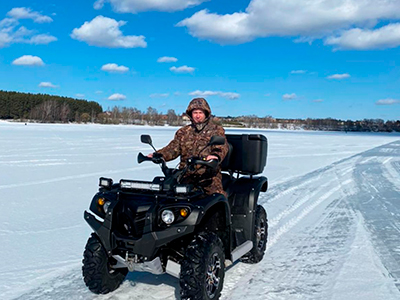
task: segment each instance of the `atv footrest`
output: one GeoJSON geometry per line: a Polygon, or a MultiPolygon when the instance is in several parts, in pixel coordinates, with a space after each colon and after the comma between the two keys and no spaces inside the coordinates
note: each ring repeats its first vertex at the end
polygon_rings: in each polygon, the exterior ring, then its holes
{"type": "Polygon", "coordinates": [[[243,256],[250,251],[253,247],[253,242],[249,240],[248,240],[233,250],[231,254],[232,260],[232,262],[234,262],[243,256]]]}

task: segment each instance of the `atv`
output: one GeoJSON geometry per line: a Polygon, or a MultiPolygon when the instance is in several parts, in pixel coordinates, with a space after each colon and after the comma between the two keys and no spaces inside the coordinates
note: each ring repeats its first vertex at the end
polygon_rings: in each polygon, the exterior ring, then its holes
{"type": "MultiPolygon", "coordinates": [[[[179,278],[181,299],[219,299],[223,285],[225,268],[237,261],[253,264],[262,260],[266,249],[268,230],[267,215],[263,206],[257,204],[259,193],[267,191],[268,183],[266,176],[254,176],[263,172],[267,158],[267,139],[262,135],[251,134],[234,135],[226,134],[229,150],[221,165],[223,187],[229,197],[219,194],[206,195],[201,187],[191,184],[184,184],[182,179],[187,171],[198,165],[214,169],[218,167],[218,160],[207,161],[199,157],[189,158],[184,169],[169,169],[162,157],[155,155],[151,158],[138,153],[138,162],[151,161],[160,165],[164,176],[155,177],[152,181],[122,180],[115,184],[112,179],[102,177],[99,181],[99,190],[92,200],[89,211],[84,211],[84,218],[94,231],[85,246],[82,271],[84,282],[91,291],[97,294],[105,294],[117,289],[130,271],[144,271],[156,274],[166,273],[179,278]]],[[[216,136],[210,139],[208,146],[225,144],[225,138],[216,136]]],[[[140,140],[154,149],[150,135],[142,135],[140,140]]]]}

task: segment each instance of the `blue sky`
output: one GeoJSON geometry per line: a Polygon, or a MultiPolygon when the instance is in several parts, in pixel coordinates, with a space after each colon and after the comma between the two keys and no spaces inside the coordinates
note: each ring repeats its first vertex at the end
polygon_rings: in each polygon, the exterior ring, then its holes
{"type": "Polygon", "coordinates": [[[222,116],[255,115],[262,117],[268,115],[280,118],[333,118],[348,119],[381,118],[385,120],[400,120],[400,0],[311,0],[307,1],[256,0],[248,1],[208,0],[148,0],[38,1],[0,1],[0,90],[53,94],[96,101],[106,108],[116,106],[136,107],[144,112],[150,105],[162,113],[171,108],[180,113],[184,111],[189,100],[197,96],[204,96],[209,102],[214,114],[222,116]]]}

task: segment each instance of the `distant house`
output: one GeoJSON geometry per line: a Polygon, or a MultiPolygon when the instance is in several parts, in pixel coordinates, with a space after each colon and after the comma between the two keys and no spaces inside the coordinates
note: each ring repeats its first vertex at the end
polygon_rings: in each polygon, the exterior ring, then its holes
{"type": "Polygon", "coordinates": [[[190,118],[184,113],[182,113],[181,117],[183,121],[190,121],[190,118]]]}

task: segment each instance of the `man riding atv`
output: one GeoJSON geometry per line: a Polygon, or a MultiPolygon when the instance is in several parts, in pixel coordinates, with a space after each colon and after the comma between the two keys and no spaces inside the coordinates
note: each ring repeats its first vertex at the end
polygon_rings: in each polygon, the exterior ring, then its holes
{"type": "MultiPolygon", "coordinates": [[[[191,157],[200,157],[206,160],[211,160],[215,159],[219,162],[223,161],[228,151],[228,146],[226,141],[224,145],[215,145],[211,147],[207,147],[212,136],[221,136],[225,138],[225,132],[222,126],[215,123],[211,115],[211,110],[207,102],[204,98],[195,98],[189,104],[186,112],[192,123],[183,127],[177,131],[173,140],[165,147],[154,153],[149,154],[148,157],[160,158],[161,156],[166,161],[170,161],[176,159],[179,155],[181,160],[179,168],[182,169],[186,167],[187,159],[191,157]]],[[[220,166],[214,170],[206,167],[197,165],[193,170],[186,172],[184,183],[194,183],[202,187],[206,194],[220,193],[227,196],[223,188],[221,170],[220,166]]]]}
{"type": "Polygon", "coordinates": [[[266,249],[268,230],[267,214],[263,206],[258,203],[259,193],[267,191],[268,181],[266,177],[257,175],[262,173],[267,160],[267,138],[260,134],[225,134],[222,127],[213,123],[210,117],[211,112],[205,99],[192,99],[187,111],[192,120],[192,124],[181,128],[176,133],[175,137],[166,147],[156,151],[149,135],[141,135],[141,141],[151,146],[155,152],[147,156],[138,153],[138,164],[146,161],[161,165],[163,176],[157,176],[151,181],[121,179],[116,183],[110,178],[101,177],[99,181],[99,190],[92,199],[89,210],[84,212],[84,218],[93,231],[85,247],[82,271],[84,282],[93,293],[106,294],[118,288],[125,278],[128,272],[144,271],[156,274],[166,273],[179,278],[181,300],[216,300],[220,298],[223,285],[226,267],[239,260],[245,263],[257,263],[262,260],[266,249]],[[180,169],[169,168],[165,162],[181,155],[180,169]]]}

